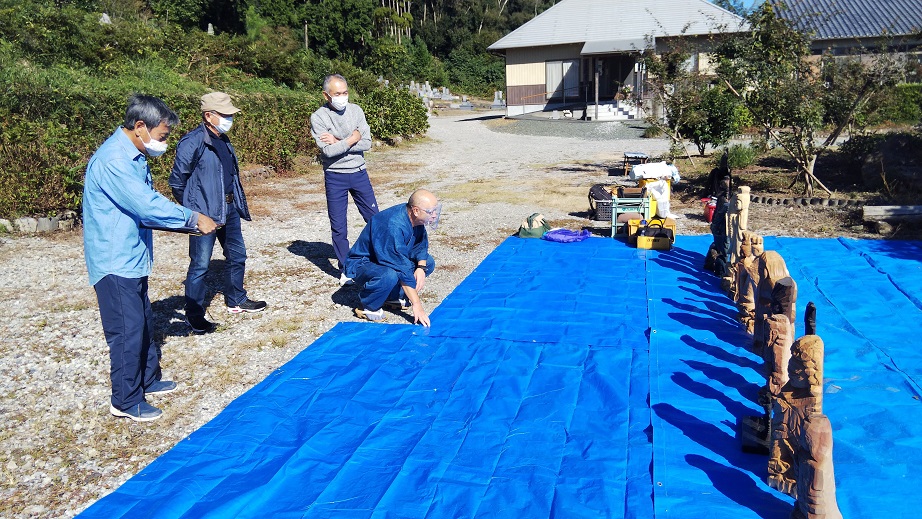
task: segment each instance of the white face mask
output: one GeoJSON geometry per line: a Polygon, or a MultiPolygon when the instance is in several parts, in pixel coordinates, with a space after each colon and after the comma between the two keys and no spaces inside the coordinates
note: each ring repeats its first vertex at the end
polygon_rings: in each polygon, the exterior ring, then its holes
{"type": "Polygon", "coordinates": [[[215,127],[219,133],[223,134],[228,132],[232,127],[233,119],[233,115],[226,118],[219,115],[220,114],[216,114],[219,120],[219,123],[215,127]]]}
{"type": "Polygon", "coordinates": [[[147,131],[149,137],[149,141],[147,142],[142,141],[145,148],[148,156],[153,157],[157,157],[162,155],[168,150],[168,145],[165,141],[161,142],[153,139],[149,131],[145,125],[145,131],[147,131]]]}
{"type": "Polygon", "coordinates": [[[334,109],[338,111],[342,111],[347,106],[349,95],[343,95],[341,96],[331,96],[331,100],[330,103],[334,109]]]}

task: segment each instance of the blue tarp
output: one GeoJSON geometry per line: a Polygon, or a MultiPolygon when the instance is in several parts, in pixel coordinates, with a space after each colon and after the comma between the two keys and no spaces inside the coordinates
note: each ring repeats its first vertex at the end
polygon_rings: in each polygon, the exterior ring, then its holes
{"type": "MultiPolygon", "coordinates": [[[[82,517],[252,517],[475,518],[668,517],[787,518],[792,501],[763,484],[767,458],[740,452],[735,419],[761,411],[754,401],[761,379],[759,361],[744,348],[749,339],[734,319],[735,309],[719,291],[717,279],[700,269],[710,238],[680,236],[673,251],[638,251],[617,240],[594,239],[568,244],[513,238],[502,243],[432,314],[433,328],[365,323],[339,324],[133,478],[85,511],[82,517]]],[[[799,287],[798,316],[809,300],[817,303],[819,332],[826,344],[826,413],[833,423],[839,504],[846,518],[907,517],[921,505],[911,485],[922,461],[922,407],[919,400],[920,352],[910,336],[921,316],[919,242],[766,239],[766,248],[780,251],[799,287]]]]}

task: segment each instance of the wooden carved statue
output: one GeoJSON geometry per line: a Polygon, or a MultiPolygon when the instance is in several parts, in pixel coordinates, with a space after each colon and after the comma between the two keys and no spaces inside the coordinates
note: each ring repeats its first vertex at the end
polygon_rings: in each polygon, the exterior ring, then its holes
{"type": "Polygon", "coordinates": [[[779,396],[774,400],[771,424],[771,440],[769,456],[767,483],[773,488],[793,496],[796,491],[796,473],[795,458],[800,440],[804,431],[806,417],[814,413],[822,413],[823,354],[824,346],[821,337],[814,335],[800,337],[794,342],[788,367],[788,381],[781,389],[779,396]]]}
{"type": "Polygon", "coordinates": [[[755,297],[755,309],[753,333],[753,351],[760,355],[764,344],[764,333],[763,326],[764,320],[770,313],[772,290],[778,280],[789,276],[784,259],[775,251],[765,251],[759,258],[757,262],[758,268],[758,284],[754,287],[755,297]]]}
{"type": "Polygon", "coordinates": [[[722,288],[729,298],[738,304],[739,300],[740,284],[741,273],[745,271],[745,265],[752,262],[754,259],[752,252],[751,243],[747,234],[740,246],[740,252],[738,260],[730,266],[730,272],[731,279],[727,286],[722,286],[722,288]]]}
{"type": "Polygon", "coordinates": [[[804,319],[805,329],[805,335],[816,335],[816,307],[813,302],[809,302],[806,307],[804,319]]]}
{"type": "Polygon", "coordinates": [[[758,284],[758,270],[757,259],[764,253],[762,237],[747,230],[744,237],[749,237],[741,247],[741,260],[735,265],[736,286],[735,301],[739,310],[738,319],[744,324],[748,333],[752,334],[754,329],[755,303],[755,288],[758,284]],[[746,243],[750,252],[750,256],[742,256],[742,252],[746,251],[746,243]]]}
{"type": "Polygon", "coordinates": [[[771,313],[765,323],[764,330],[765,334],[764,341],[765,346],[762,355],[766,371],[767,389],[772,398],[777,398],[788,381],[788,369],[795,333],[794,322],[791,318],[796,301],[796,285],[793,279],[788,276],[779,280],[775,285],[772,296],[771,313]]]}
{"type": "Polygon", "coordinates": [[[820,413],[814,413],[808,416],[795,461],[797,466],[796,499],[790,519],[842,519],[842,515],[837,505],[832,452],[833,447],[832,428],[827,416],[820,413]]]}
{"type": "Polygon", "coordinates": [[[716,206],[710,225],[713,240],[706,257],[704,268],[714,273],[721,278],[725,277],[731,264],[728,258],[729,238],[727,234],[727,222],[732,186],[732,177],[728,162],[728,157],[725,152],[720,161],[719,165],[710,172],[708,180],[708,196],[715,201],[716,206]]]}
{"type": "Polygon", "coordinates": [[[771,312],[764,321],[762,328],[765,336],[762,342],[764,347],[760,354],[763,359],[763,373],[767,383],[759,390],[757,402],[762,406],[764,411],[762,416],[747,416],[740,420],[740,432],[743,452],[762,454],[769,454],[771,415],[774,401],[780,397],[782,388],[788,383],[788,367],[795,333],[793,322],[789,319],[790,309],[794,305],[796,294],[796,286],[791,278],[787,277],[776,282],[772,295],[771,312]]]}
{"type": "Polygon", "coordinates": [[[745,240],[745,232],[748,231],[748,217],[750,202],[750,188],[747,186],[740,186],[736,190],[730,202],[730,208],[728,216],[729,256],[728,258],[731,265],[739,260],[741,253],[740,249],[741,245],[745,240]]]}

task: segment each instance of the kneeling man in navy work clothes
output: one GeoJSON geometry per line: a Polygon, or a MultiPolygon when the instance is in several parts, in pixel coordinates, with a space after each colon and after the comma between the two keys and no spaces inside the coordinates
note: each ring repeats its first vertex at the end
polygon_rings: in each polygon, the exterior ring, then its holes
{"type": "Polygon", "coordinates": [[[345,274],[361,287],[360,296],[362,307],[355,310],[357,317],[379,322],[384,319],[383,306],[411,307],[415,322],[430,327],[430,321],[419,297],[428,276],[433,272],[436,263],[428,251],[428,229],[434,230],[439,222],[441,205],[433,193],[421,189],[414,192],[407,203],[394,206],[375,214],[370,220],[349,252],[345,267],[345,274]]]}
{"type": "Polygon", "coordinates": [[[147,403],[145,396],[172,392],[177,386],[175,382],[161,379],[160,348],[154,341],[153,315],[148,295],[148,279],[153,261],[152,228],[211,234],[216,230],[216,223],[208,216],[173,203],[154,189],[147,158],[161,156],[167,149],[167,139],[173,128],[179,124],[179,117],[161,100],[151,96],[135,95],[130,98],[123,123],[97,150],[88,163],[84,186],[83,208],[85,257],[90,283],[96,291],[104,334],[109,348],[112,391],[110,411],[112,415],[138,421],[151,421],[159,418],[163,411],[147,403]]]}

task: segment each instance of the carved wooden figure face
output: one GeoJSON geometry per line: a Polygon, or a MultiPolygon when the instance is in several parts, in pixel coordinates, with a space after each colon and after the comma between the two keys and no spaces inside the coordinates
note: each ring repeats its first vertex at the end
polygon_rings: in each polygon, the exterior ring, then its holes
{"type": "Polygon", "coordinates": [[[808,389],[815,396],[820,396],[822,391],[824,345],[821,338],[816,335],[807,335],[796,340],[792,347],[792,355],[788,367],[790,385],[797,388],[808,389]]]}
{"type": "Polygon", "coordinates": [[[743,238],[740,244],[740,255],[743,259],[752,255],[752,248],[748,233],[744,232],[743,238]]]}
{"type": "Polygon", "coordinates": [[[752,233],[750,236],[750,240],[752,252],[752,255],[757,256],[761,256],[764,252],[764,245],[762,236],[752,233]]]}

